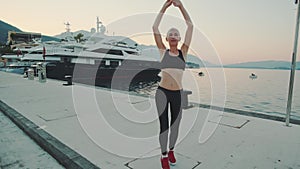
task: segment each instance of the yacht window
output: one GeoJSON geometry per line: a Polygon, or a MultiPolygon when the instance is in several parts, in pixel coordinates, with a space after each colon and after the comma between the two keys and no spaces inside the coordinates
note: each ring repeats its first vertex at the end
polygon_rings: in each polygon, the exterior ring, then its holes
{"type": "Polygon", "coordinates": [[[31,54],[42,54],[44,52],[40,51],[35,51],[31,52],[31,54]]]}
{"type": "Polygon", "coordinates": [[[138,52],[132,51],[125,51],[126,53],[134,55],[138,55],[138,52]]]}
{"type": "Polygon", "coordinates": [[[119,61],[117,60],[113,61],[111,61],[110,64],[112,68],[115,68],[119,66],[119,61]]]}
{"type": "Polygon", "coordinates": [[[103,53],[107,54],[118,55],[123,56],[123,54],[121,50],[110,49],[101,48],[97,49],[96,49],[91,52],[103,53]]]}

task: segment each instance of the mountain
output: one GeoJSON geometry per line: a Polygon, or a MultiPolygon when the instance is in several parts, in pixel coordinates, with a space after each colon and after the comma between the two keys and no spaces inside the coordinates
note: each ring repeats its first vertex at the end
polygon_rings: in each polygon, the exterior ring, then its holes
{"type": "Polygon", "coordinates": [[[21,32],[21,30],[9,24],[4,22],[1,19],[0,21],[0,44],[5,44],[7,41],[8,35],[8,31],[16,31],[21,32]]]}
{"type": "MultiPolygon", "coordinates": [[[[7,23],[2,21],[1,19],[0,22],[0,44],[6,44],[8,36],[8,32],[10,31],[23,32],[22,30],[7,23]]],[[[42,36],[42,41],[59,41],[59,39],[54,37],[43,35],[42,36]]]]}
{"type": "Polygon", "coordinates": [[[42,42],[51,41],[60,41],[60,39],[50,36],[42,35],[42,42]]]}
{"type": "MultiPolygon", "coordinates": [[[[231,68],[246,68],[263,69],[290,69],[291,67],[291,62],[283,61],[268,60],[266,61],[250,62],[246,62],[242,63],[232,64],[225,65],[222,67],[231,68]]],[[[297,69],[300,70],[300,62],[297,62],[297,69]]]]}
{"type": "Polygon", "coordinates": [[[198,57],[194,55],[188,54],[187,57],[187,62],[194,63],[198,64],[200,68],[201,67],[218,67],[217,65],[204,60],[202,60],[198,57]]]}

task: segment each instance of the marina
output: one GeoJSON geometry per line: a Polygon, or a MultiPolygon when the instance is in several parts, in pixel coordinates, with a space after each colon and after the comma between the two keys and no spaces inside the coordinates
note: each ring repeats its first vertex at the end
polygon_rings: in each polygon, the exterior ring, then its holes
{"type": "MultiPolygon", "coordinates": [[[[71,86],[64,86],[62,81],[47,79],[47,83],[40,83],[37,79],[33,80],[25,79],[16,74],[0,72],[1,112],[6,111],[6,114],[18,112],[23,118],[19,118],[22,124],[24,117],[37,126],[32,128],[44,131],[80,155],[75,158],[70,157],[70,160],[76,162],[79,157],[87,160],[97,167],[110,169],[145,168],[159,168],[160,164],[158,160],[159,152],[157,139],[158,125],[153,102],[153,97],[138,95],[131,92],[95,87],[77,83],[71,86]],[[118,138],[109,129],[122,135],[131,136],[118,138]]],[[[204,108],[195,105],[191,108],[184,110],[178,145],[176,152],[180,162],[172,168],[273,168],[300,168],[298,157],[300,145],[299,132],[299,125],[293,124],[289,127],[285,126],[283,122],[230,113],[233,110],[222,112],[215,109],[204,108]],[[205,124],[218,127],[205,142],[199,143],[199,136],[205,124]],[[208,114],[212,115],[210,119],[206,119],[208,114]]],[[[54,156],[58,161],[63,159],[54,156]]],[[[53,139],[43,140],[47,142],[53,139]]],[[[69,168],[66,163],[65,168],[69,168]]]]}
{"type": "MultiPolygon", "coordinates": [[[[54,41],[49,41],[41,42],[41,39],[37,39],[28,32],[27,36],[33,37],[22,43],[18,41],[25,39],[23,37],[26,33],[13,33],[22,35],[19,39],[15,38],[8,38],[8,43],[15,53],[1,55],[1,58],[5,60],[3,70],[10,72],[22,73],[22,71],[26,74],[28,69],[34,69],[34,72],[37,72],[36,67],[38,63],[42,62],[46,70],[48,78],[64,80],[66,76],[71,76],[73,81],[96,86],[114,87],[122,81],[130,80],[127,83],[137,83],[152,80],[159,79],[158,74],[160,70],[160,61],[157,59],[143,55],[139,49],[137,48],[138,44],[131,45],[126,43],[127,37],[122,37],[108,36],[104,34],[105,28],[97,17],[97,30],[90,32],[91,35],[85,41],[81,42],[76,37],[72,37],[72,33],[69,28],[70,24],[66,24],[67,28],[60,42],[54,41]]],[[[11,33],[7,36],[10,37],[11,33]]]]}
{"type": "Polygon", "coordinates": [[[13,2],[7,1],[0,22],[0,169],[30,168],[67,169],[234,169],[248,168],[255,169],[300,169],[300,98],[299,77],[300,63],[297,59],[300,18],[300,6],[298,0],[291,2],[268,1],[230,2],[168,0],[164,2],[156,0],[149,2],[135,1],[133,6],[124,1],[102,3],[85,1],[79,3],[54,1],[50,3],[20,2],[17,8],[13,2]],[[96,16],[95,27],[90,28],[90,16],[100,15],[101,20],[96,16]],[[63,25],[66,31],[56,35],[63,25]],[[289,44],[294,38],[293,51],[289,44]]]}

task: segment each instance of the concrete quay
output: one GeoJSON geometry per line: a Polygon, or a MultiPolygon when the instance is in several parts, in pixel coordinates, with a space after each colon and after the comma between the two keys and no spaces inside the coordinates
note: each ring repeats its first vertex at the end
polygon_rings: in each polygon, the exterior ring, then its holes
{"type": "MultiPolygon", "coordinates": [[[[47,79],[47,83],[41,83],[36,80],[29,80],[15,74],[0,72],[0,110],[8,117],[41,147],[50,154],[62,165],[66,168],[92,168],[115,169],[160,169],[159,161],[158,122],[153,97],[141,96],[124,91],[112,90],[79,84],[75,84],[71,86],[64,86],[62,81],[47,79]]],[[[177,165],[170,168],[177,169],[223,169],[227,168],[234,169],[265,169],[269,168],[288,169],[300,169],[300,126],[296,124],[287,127],[283,122],[243,115],[232,113],[227,109],[224,113],[216,109],[209,109],[202,105],[184,110],[176,153],[178,160],[177,165]],[[207,119],[208,114],[212,115],[207,119]]],[[[14,145],[9,145],[13,149],[14,145]]],[[[31,155],[36,152],[33,150],[31,155]]]]}
{"type": "Polygon", "coordinates": [[[39,168],[56,169],[60,169],[65,168],[59,164],[55,159],[39,146],[19,128],[6,116],[0,111],[0,169],[4,169],[27,168],[39,168]]]}

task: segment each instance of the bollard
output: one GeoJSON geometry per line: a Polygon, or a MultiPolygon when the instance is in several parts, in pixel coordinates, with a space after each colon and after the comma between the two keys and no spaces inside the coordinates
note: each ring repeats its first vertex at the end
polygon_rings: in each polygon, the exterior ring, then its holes
{"type": "Polygon", "coordinates": [[[188,105],[188,95],[192,94],[192,91],[187,90],[183,90],[182,97],[182,107],[183,109],[187,109],[192,107],[192,105],[188,105]]]}
{"type": "Polygon", "coordinates": [[[24,70],[23,78],[28,78],[28,68],[26,66],[24,70]]]}
{"type": "Polygon", "coordinates": [[[72,85],[72,76],[70,75],[65,75],[65,79],[67,80],[67,84],[62,84],[67,86],[72,85]]]}
{"type": "Polygon", "coordinates": [[[34,69],[31,69],[31,68],[27,70],[28,74],[28,80],[34,80],[34,69]]]}
{"type": "Polygon", "coordinates": [[[43,83],[46,82],[46,67],[45,63],[40,62],[40,63],[37,64],[37,68],[38,72],[39,82],[43,83]]]}

